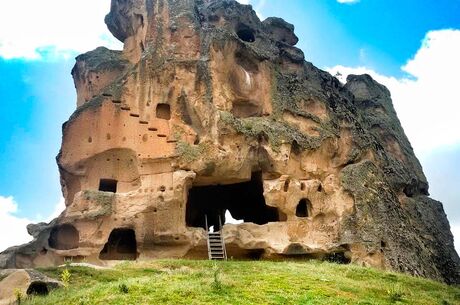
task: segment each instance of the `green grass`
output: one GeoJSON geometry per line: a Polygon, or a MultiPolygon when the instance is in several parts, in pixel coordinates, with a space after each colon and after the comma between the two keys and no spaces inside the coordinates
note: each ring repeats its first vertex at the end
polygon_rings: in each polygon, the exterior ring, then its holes
{"type": "MultiPolygon", "coordinates": [[[[69,267],[71,278],[69,288],[55,290],[45,297],[32,297],[22,304],[137,304],[329,304],[430,304],[460,304],[460,288],[445,285],[434,281],[350,265],[339,265],[325,262],[313,261],[298,262],[240,261],[217,262],[184,260],[156,260],[147,262],[122,263],[112,270],[95,270],[84,267],[69,267]]],[[[63,268],[40,269],[50,277],[59,278],[63,268]]]]}

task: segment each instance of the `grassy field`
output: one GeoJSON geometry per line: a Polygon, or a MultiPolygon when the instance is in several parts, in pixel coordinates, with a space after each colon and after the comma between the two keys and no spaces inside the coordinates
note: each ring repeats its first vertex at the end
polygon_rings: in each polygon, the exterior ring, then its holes
{"type": "MultiPolygon", "coordinates": [[[[33,296],[20,304],[82,304],[200,304],[359,304],[460,304],[460,288],[447,286],[437,282],[350,265],[340,265],[317,261],[295,262],[243,261],[212,262],[208,261],[176,260],[158,260],[156,261],[123,263],[110,270],[95,270],[84,267],[69,267],[70,277],[69,287],[56,290],[45,297],[33,296]]],[[[53,278],[59,278],[65,268],[40,269],[53,278]]]]}

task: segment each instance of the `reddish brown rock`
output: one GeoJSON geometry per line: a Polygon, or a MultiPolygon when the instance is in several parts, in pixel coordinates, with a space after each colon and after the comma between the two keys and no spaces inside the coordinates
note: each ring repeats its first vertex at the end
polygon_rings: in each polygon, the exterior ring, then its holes
{"type": "Polygon", "coordinates": [[[224,220],[225,210],[244,224],[224,224],[223,231],[229,255],[236,258],[317,258],[389,269],[455,283],[459,283],[459,261],[442,204],[429,198],[426,178],[395,113],[388,90],[367,76],[351,76],[346,85],[305,61],[302,51],[295,47],[297,40],[293,26],[278,18],[270,18],[261,22],[251,7],[229,0],[186,0],[113,0],[110,14],[105,18],[109,28],[125,45],[123,53],[101,49],[79,56],[73,73],[78,93],[78,108],[63,128],[62,150],[57,158],[67,208],[54,223],[33,229],[35,240],[27,245],[7,250],[0,257],[3,266],[22,267],[56,265],[67,257],[103,265],[113,260],[176,257],[206,258],[205,214],[210,225],[218,226],[218,215],[224,220]]]}

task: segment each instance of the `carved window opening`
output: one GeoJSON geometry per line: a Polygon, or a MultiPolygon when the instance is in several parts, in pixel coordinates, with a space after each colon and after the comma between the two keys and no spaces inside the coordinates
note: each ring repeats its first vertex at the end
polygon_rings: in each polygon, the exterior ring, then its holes
{"type": "Polygon", "coordinates": [[[100,179],[99,187],[99,191],[116,193],[117,191],[117,187],[118,181],[113,179],[100,179]]]}
{"type": "Polygon", "coordinates": [[[79,233],[77,229],[73,225],[69,224],[64,224],[56,226],[51,230],[50,235],[48,242],[50,247],[59,250],[68,250],[78,248],[79,244],[79,233]]]}
{"type": "Polygon", "coordinates": [[[99,258],[102,260],[135,260],[137,257],[137,244],[135,235],[135,231],[132,229],[121,228],[117,228],[111,232],[107,242],[104,247],[100,253],[99,258]]]}
{"type": "Polygon", "coordinates": [[[290,183],[290,179],[286,179],[288,180],[285,180],[283,187],[283,191],[286,192],[288,192],[290,183]]]}
{"type": "Polygon", "coordinates": [[[162,103],[158,103],[156,109],[156,117],[160,119],[169,120],[171,119],[171,112],[170,105],[168,104],[162,103]]]}
{"type": "Polygon", "coordinates": [[[227,209],[233,218],[245,222],[250,222],[261,225],[280,220],[280,214],[277,208],[267,206],[263,194],[263,184],[261,171],[253,173],[250,181],[240,183],[223,185],[194,186],[189,191],[186,209],[186,224],[190,227],[200,227],[205,229],[205,215],[207,216],[208,228],[213,226],[215,231],[220,230],[219,221],[219,215],[222,224],[226,224],[225,213],[227,209]]]}
{"type": "Polygon", "coordinates": [[[300,201],[296,208],[296,216],[299,217],[309,217],[309,210],[311,206],[311,202],[307,199],[303,198],[305,199],[300,200],[300,201]]]}

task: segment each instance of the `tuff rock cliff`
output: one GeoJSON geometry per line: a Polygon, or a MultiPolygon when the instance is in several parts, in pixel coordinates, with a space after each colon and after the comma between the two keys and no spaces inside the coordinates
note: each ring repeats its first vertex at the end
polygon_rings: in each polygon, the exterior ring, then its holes
{"type": "Polygon", "coordinates": [[[454,249],[453,238],[441,203],[428,197],[428,183],[394,110],[389,91],[367,75],[351,75],[345,85],[305,60],[303,52],[295,46],[298,40],[292,25],[279,18],[260,20],[250,6],[231,0],[112,0],[111,10],[105,20],[112,34],[125,44],[123,52],[100,48],[79,56],[72,71],[78,95],[76,111],[63,126],[62,148],[57,158],[67,208],[60,217],[49,224],[29,225],[34,241],[26,245],[11,248],[0,254],[0,267],[25,268],[61,264],[66,257],[105,265],[113,260],[171,257],[207,258],[205,215],[209,226],[219,227],[219,216],[224,224],[226,212],[244,223],[223,225],[223,232],[230,257],[246,259],[263,258],[325,259],[389,269],[458,284],[460,259],[454,249]]]}

